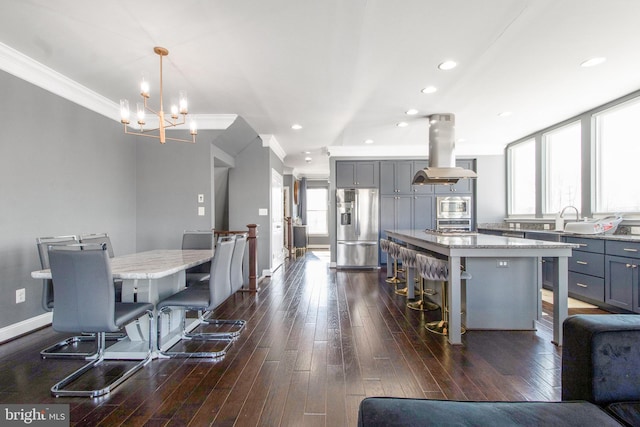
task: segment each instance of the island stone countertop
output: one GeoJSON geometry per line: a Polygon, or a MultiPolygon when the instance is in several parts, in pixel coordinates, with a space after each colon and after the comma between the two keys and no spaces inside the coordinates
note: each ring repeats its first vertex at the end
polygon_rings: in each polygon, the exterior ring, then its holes
{"type": "Polygon", "coordinates": [[[557,230],[534,229],[525,227],[517,228],[512,228],[505,224],[481,224],[477,226],[478,230],[496,231],[514,233],[526,233],[537,234],[556,235],[560,237],[574,237],[592,239],[618,241],[640,242],[640,235],[634,234],[587,234],[573,233],[557,230]]]}

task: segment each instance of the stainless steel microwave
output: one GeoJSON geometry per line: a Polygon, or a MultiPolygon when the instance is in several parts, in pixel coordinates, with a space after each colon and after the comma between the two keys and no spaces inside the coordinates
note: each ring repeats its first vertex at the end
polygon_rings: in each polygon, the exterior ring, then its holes
{"type": "Polygon", "coordinates": [[[459,196],[455,197],[437,197],[437,210],[436,214],[438,219],[448,219],[467,218],[471,218],[471,197],[465,196],[459,196]]]}

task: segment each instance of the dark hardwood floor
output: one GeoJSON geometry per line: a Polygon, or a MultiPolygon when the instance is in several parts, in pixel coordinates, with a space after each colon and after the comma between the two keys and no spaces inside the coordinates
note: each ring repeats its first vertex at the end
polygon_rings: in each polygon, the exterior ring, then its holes
{"type": "MultiPolygon", "coordinates": [[[[439,311],[422,314],[405,308],[404,298],[394,295],[392,287],[384,282],[384,271],[339,271],[328,269],[328,252],[310,252],[285,264],[263,287],[259,295],[239,294],[232,296],[217,312],[221,318],[246,318],[247,327],[223,360],[189,359],[155,360],[108,396],[99,399],[50,397],[49,389],[59,379],[81,365],[82,361],[40,359],[38,350],[62,337],[50,328],[43,329],[0,346],[0,403],[70,403],[71,425],[94,426],[234,425],[241,426],[355,426],[359,402],[366,396],[388,396],[472,400],[560,400],[560,378],[561,350],[551,343],[550,305],[544,305],[545,314],[536,332],[471,331],[463,336],[463,346],[450,346],[443,337],[426,332],[424,322],[439,319],[439,311]]],[[[605,313],[596,309],[570,310],[570,314],[581,312],[605,313]]]]}

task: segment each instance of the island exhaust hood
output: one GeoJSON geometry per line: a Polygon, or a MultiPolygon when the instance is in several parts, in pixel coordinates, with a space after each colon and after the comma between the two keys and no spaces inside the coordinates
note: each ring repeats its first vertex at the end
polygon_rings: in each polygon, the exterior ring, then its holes
{"type": "Polygon", "coordinates": [[[417,172],[413,178],[412,185],[440,184],[453,185],[461,179],[477,178],[477,174],[471,170],[456,167],[455,150],[455,118],[454,114],[434,114],[429,117],[429,166],[417,172]]]}

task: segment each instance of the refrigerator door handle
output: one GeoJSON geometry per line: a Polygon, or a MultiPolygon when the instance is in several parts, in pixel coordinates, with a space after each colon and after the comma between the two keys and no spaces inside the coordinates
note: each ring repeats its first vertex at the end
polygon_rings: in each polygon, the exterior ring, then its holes
{"type": "Polygon", "coordinates": [[[354,196],[355,204],[354,202],[355,208],[354,207],[355,212],[355,230],[356,236],[360,236],[360,229],[359,208],[359,199],[358,190],[355,190],[355,198],[354,196]]]}
{"type": "Polygon", "coordinates": [[[337,242],[338,245],[353,246],[376,246],[377,244],[377,242],[364,242],[359,241],[355,242],[337,242]]]}

